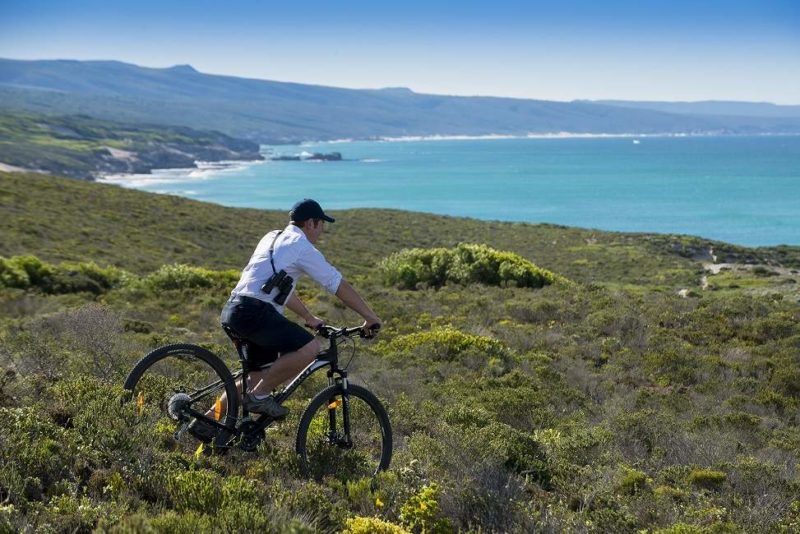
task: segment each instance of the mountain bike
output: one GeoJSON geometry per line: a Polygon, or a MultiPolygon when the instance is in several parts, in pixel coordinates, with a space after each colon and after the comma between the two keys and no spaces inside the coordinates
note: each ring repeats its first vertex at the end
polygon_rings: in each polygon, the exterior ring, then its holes
{"type": "MultiPolygon", "coordinates": [[[[266,435],[266,429],[277,421],[264,413],[253,417],[245,410],[239,415],[240,397],[247,389],[249,369],[247,354],[252,348],[246,340],[226,329],[237,350],[241,367],[234,375],[220,358],[208,350],[192,344],[174,344],[155,349],[138,362],[125,380],[126,399],[135,402],[137,411],[142,421],[153,426],[156,431],[187,447],[198,444],[187,428],[196,417],[217,428],[217,436],[209,445],[208,450],[223,453],[234,447],[249,452],[255,451],[266,435]],[[213,405],[212,416],[205,415],[213,405]],[[227,402],[221,401],[224,392],[227,402]]],[[[389,467],[392,453],[392,430],[386,410],[376,396],[365,388],[348,382],[347,368],[350,362],[342,368],[339,364],[338,344],[343,340],[352,340],[355,355],[355,335],[364,337],[360,327],[339,328],[324,325],[316,332],[329,340],[329,347],[322,352],[274,397],[281,404],[290,397],[304,381],[321,369],[327,368],[328,385],[313,397],[300,417],[295,442],[295,448],[303,475],[319,479],[330,474],[342,478],[370,477],[389,467]]],[[[201,444],[198,453],[205,447],[201,444]]]]}

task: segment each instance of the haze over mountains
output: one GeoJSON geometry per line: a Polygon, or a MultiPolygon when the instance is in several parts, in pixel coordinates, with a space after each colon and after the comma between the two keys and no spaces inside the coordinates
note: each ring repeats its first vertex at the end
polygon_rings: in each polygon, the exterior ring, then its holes
{"type": "Polygon", "coordinates": [[[469,97],[421,94],[402,88],[360,90],[202,74],[187,64],[164,69],[147,68],[115,61],[31,60],[0,59],[0,104],[1,108],[57,114],[83,114],[103,119],[219,130],[226,134],[265,143],[356,138],[440,135],[539,134],[567,132],[577,134],[700,134],[757,134],[800,133],[800,106],[779,106],[762,103],[722,102],[676,103],[664,102],[584,101],[562,102],[491,97],[469,97]]]}

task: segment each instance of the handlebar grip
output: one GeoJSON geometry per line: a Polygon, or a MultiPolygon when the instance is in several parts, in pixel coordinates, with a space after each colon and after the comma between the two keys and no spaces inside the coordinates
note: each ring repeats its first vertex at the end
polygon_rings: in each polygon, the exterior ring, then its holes
{"type": "Polygon", "coordinates": [[[332,331],[331,327],[323,323],[313,329],[317,335],[326,338],[330,338],[331,331],[332,331]]]}
{"type": "Polygon", "coordinates": [[[372,338],[377,334],[381,327],[381,325],[379,324],[372,324],[368,329],[369,333],[367,334],[366,335],[362,329],[359,333],[360,337],[368,339],[372,338]]]}

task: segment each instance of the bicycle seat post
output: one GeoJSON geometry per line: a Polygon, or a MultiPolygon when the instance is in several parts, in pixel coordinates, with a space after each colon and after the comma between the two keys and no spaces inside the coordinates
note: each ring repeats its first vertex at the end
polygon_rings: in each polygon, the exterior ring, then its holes
{"type": "MultiPolygon", "coordinates": [[[[249,389],[249,376],[250,368],[248,363],[249,359],[249,344],[232,330],[230,328],[223,326],[223,328],[226,333],[233,342],[236,348],[239,359],[242,372],[241,378],[242,382],[241,391],[241,398],[243,398],[249,389]]],[[[242,405],[243,419],[249,416],[249,412],[242,405]]]]}
{"type": "MultiPolygon", "coordinates": [[[[242,384],[241,397],[244,398],[249,388],[249,373],[250,371],[248,361],[249,361],[248,352],[249,347],[247,343],[239,341],[241,342],[237,346],[237,350],[239,357],[242,370],[242,384]]],[[[243,418],[247,418],[249,414],[246,408],[242,404],[243,418]]]]}

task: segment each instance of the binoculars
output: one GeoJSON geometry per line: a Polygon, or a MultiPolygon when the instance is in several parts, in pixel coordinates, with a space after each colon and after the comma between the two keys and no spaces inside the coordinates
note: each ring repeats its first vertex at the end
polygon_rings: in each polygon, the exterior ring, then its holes
{"type": "Polygon", "coordinates": [[[293,284],[293,279],[282,269],[270,277],[263,285],[261,289],[267,294],[271,293],[273,289],[278,288],[278,294],[272,299],[275,303],[282,306],[285,302],[291,292],[293,284]]]}

